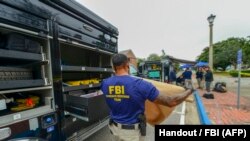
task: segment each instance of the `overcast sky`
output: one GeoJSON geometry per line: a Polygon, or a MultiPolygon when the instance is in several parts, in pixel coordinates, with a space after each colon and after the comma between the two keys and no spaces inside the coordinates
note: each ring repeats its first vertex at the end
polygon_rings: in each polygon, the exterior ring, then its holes
{"type": "Polygon", "coordinates": [[[180,59],[195,60],[205,47],[209,45],[209,28],[207,18],[210,14],[216,15],[213,28],[214,34],[213,38],[214,42],[222,41],[230,37],[246,37],[250,35],[250,0],[76,0],[99,16],[118,28],[119,32],[118,47],[118,51],[129,49],[132,49],[136,56],[142,58],[146,58],[149,54],[154,53],[161,54],[161,50],[163,49],[167,55],[170,55],[180,59]]]}

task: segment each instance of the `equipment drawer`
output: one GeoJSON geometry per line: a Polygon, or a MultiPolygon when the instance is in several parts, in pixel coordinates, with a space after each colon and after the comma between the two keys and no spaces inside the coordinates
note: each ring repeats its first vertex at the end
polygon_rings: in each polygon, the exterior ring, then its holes
{"type": "Polygon", "coordinates": [[[88,94],[86,94],[80,95],[82,94],[76,94],[72,95],[68,94],[66,96],[66,102],[65,109],[69,112],[78,116],[87,121],[97,121],[102,119],[108,116],[109,114],[109,109],[106,103],[105,98],[103,94],[99,94],[96,92],[88,94]]]}
{"type": "Polygon", "coordinates": [[[65,27],[61,26],[59,26],[59,37],[62,38],[71,40],[83,43],[83,44],[87,44],[91,46],[95,46],[95,45],[98,40],[93,38],[81,33],[65,27]]]}

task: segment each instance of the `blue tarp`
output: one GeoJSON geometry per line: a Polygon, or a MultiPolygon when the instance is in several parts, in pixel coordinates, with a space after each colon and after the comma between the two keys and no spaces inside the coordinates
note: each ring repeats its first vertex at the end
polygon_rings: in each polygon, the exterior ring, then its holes
{"type": "Polygon", "coordinates": [[[208,66],[208,63],[207,62],[203,62],[202,61],[198,62],[195,66],[197,67],[201,67],[208,66]]]}
{"type": "Polygon", "coordinates": [[[184,68],[189,68],[193,66],[189,64],[185,64],[179,67],[183,69],[184,68]]]}

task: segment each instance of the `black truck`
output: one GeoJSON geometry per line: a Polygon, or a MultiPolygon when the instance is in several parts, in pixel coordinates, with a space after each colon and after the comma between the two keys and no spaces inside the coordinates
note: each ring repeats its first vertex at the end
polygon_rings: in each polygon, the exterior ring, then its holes
{"type": "Polygon", "coordinates": [[[164,82],[168,83],[169,81],[170,70],[173,68],[172,62],[167,59],[163,59],[161,60],[150,61],[146,61],[140,62],[140,63],[138,67],[138,73],[140,77],[151,79],[157,81],[164,82]]]}
{"type": "Polygon", "coordinates": [[[0,0],[0,140],[9,140],[34,139],[52,141],[77,140],[84,140],[94,133],[108,124],[109,114],[109,110],[107,106],[103,95],[100,90],[100,85],[102,80],[112,75],[113,71],[110,62],[112,55],[118,51],[118,29],[74,0],[0,0]]]}

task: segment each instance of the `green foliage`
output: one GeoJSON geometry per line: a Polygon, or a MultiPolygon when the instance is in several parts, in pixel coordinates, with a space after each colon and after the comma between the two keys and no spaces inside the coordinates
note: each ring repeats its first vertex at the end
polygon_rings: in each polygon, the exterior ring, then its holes
{"type": "Polygon", "coordinates": [[[198,56],[196,60],[199,61],[208,62],[209,50],[209,48],[207,47],[203,49],[202,53],[198,56]]]}
{"type": "Polygon", "coordinates": [[[149,55],[147,59],[147,61],[154,61],[161,60],[161,58],[158,54],[154,53],[153,53],[149,55]]]}
{"type": "Polygon", "coordinates": [[[243,70],[240,72],[245,73],[250,73],[250,70],[243,70]]]}
{"type": "Polygon", "coordinates": [[[214,75],[215,74],[223,76],[229,76],[229,72],[223,71],[214,71],[214,75]]]}
{"type": "MultiPolygon", "coordinates": [[[[215,43],[213,46],[213,58],[214,68],[219,68],[219,67],[225,70],[227,66],[232,65],[236,67],[237,59],[237,51],[240,49],[242,49],[243,53],[243,63],[246,64],[250,65],[250,40],[245,38],[237,38],[231,37],[233,38],[227,38],[229,39],[219,42],[215,43]]],[[[197,60],[202,61],[208,61],[209,49],[207,46],[203,51],[197,58],[197,60]]]]}
{"type": "Polygon", "coordinates": [[[245,43],[242,48],[243,52],[243,62],[248,65],[250,66],[250,40],[249,35],[248,37],[245,42],[245,43]]]}
{"type": "Polygon", "coordinates": [[[145,61],[147,59],[143,58],[137,58],[137,61],[138,67],[140,63],[145,61]]]}
{"type": "Polygon", "coordinates": [[[175,70],[178,71],[180,70],[180,64],[178,63],[174,63],[173,65],[175,70]]]}
{"type": "Polygon", "coordinates": [[[250,74],[248,73],[241,73],[241,77],[250,77],[250,74]]]}
{"type": "MultiPolygon", "coordinates": [[[[229,74],[233,77],[238,77],[238,71],[234,70],[230,71],[229,74]]],[[[241,77],[250,77],[250,73],[246,73],[245,71],[250,71],[248,70],[243,70],[241,73],[241,77]]]]}
{"type": "Polygon", "coordinates": [[[228,73],[233,77],[238,77],[238,71],[233,70],[228,73]]]}

